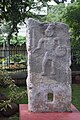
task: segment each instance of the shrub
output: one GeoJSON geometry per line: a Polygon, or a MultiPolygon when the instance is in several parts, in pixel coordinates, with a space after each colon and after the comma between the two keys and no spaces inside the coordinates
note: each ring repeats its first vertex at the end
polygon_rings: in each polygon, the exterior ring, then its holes
{"type": "Polygon", "coordinates": [[[24,91],[20,92],[19,93],[20,89],[17,85],[16,86],[14,80],[12,80],[12,79],[9,75],[7,71],[3,70],[0,70],[0,86],[3,87],[5,86],[9,88],[9,92],[8,99],[6,100],[0,100],[0,111],[8,109],[6,108],[9,107],[11,108],[11,104],[9,103],[14,102],[15,102],[22,98],[24,98],[25,95],[26,97],[26,90],[22,90],[24,91]]]}

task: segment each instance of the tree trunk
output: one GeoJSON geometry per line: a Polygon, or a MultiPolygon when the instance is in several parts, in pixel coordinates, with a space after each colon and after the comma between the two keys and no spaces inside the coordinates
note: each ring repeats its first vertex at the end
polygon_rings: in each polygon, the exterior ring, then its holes
{"type": "Polygon", "coordinates": [[[13,30],[12,28],[9,34],[8,33],[7,42],[7,65],[9,68],[10,62],[10,40],[12,36],[13,30]]]}
{"type": "Polygon", "coordinates": [[[7,66],[11,65],[10,64],[10,39],[8,37],[7,48],[7,66]]]}

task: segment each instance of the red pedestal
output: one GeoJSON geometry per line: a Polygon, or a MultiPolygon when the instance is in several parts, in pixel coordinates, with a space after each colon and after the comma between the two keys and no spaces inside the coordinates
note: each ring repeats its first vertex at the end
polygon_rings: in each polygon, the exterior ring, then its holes
{"type": "Polygon", "coordinates": [[[80,120],[80,113],[73,105],[71,106],[72,112],[68,112],[60,113],[56,112],[52,113],[38,113],[28,112],[28,108],[27,104],[20,104],[19,108],[20,112],[20,120],[80,120]]]}

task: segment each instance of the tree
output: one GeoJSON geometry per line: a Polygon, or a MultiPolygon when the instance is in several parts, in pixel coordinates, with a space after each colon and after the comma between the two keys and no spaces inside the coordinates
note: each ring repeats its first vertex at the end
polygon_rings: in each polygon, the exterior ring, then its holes
{"type": "MultiPolygon", "coordinates": [[[[10,41],[10,45],[14,45],[17,44],[19,46],[23,45],[26,41],[26,38],[22,36],[17,36],[17,38],[16,40],[16,36],[12,36],[11,40],[10,41]]],[[[0,35],[0,45],[2,46],[4,42],[2,35],[1,37],[0,35]]],[[[6,43],[7,43],[6,39],[5,42],[6,43]]]]}
{"type": "Polygon", "coordinates": [[[80,58],[80,1],[78,0],[76,1],[78,2],[74,2],[70,4],[68,4],[68,6],[63,5],[65,4],[59,4],[55,6],[49,6],[48,13],[48,15],[43,17],[42,20],[43,21],[50,22],[54,22],[52,21],[57,22],[63,22],[68,24],[70,28],[70,38],[71,42],[72,54],[73,57],[76,56],[74,57],[79,59],[75,61],[77,62],[75,63],[80,63],[79,56],[80,58]]]}
{"type": "MultiPolygon", "coordinates": [[[[8,28],[7,42],[8,40],[7,44],[8,42],[7,46],[7,50],[10,51],[10,40],[12,36],[12,33],[15,33],[17,37],[18,29],[17,25],[22,22],[24,22],[26,17],[28,18],[29,17],[35,17],[35,16],[30,10],[35,8],[39,9],[45,5],[46,5],[46,2],[51,0],[36,0],[38,1],[32,0],[1,0],[0,5],[0,20],[1,24],[7,23],[6,24],[9,29],[8,28]]],[[[9,63],[9,58],[8,60],[8,65],[9,63]]]]}
{"type": "MultiPolygon", "coordinates": [[[[27,18],[32,17],[39,17],[37,16],[30,11],[35,8],[36,8],[40,10],[40,8],[43,8],[41,7],[46,6],[47,2],[51,0],[1,0],[0,5],[0,22],[4,23],[5,22],[9,28],[9,31],[7,37],[8,44],[7,45],[7,49],[9,52],[10,40],[12,36],[12,33],[15,33],[17,37],[18,29],[17,25],[22,22],[26,22],[25,21],[26,16],[27,18]]],[[[57,4],[59,3],[65,3],[63,2],[68,0],[63,0],[60,2],[60,0],[54,0],[57,4]]]]}
{"type": "Polygon", "coordinates": [[[66,8],[63,18],[64,16],[64,21],[69,25],[71,33],[72,47],[80,47],[80,2],[75,2],[66,7],[66,8]],[[78,45],[79,46],[76,45],[77,43],[78,45]]]}
{"type": "Polygon", "coordinates": [[[6,70],[0,70],[0,86],[1,88],[5,88],[7,90],[8,87],[8,94],[6,97],[3,90],[1,91],[0,92],[0,113],[3,114],[1,113],[5,111],[9,109],[7,108],[11,108],[12,111],[12,104],[10,103],[17,103],[17,102],[21,100],[19,99],[23,99],[26,95],[26,90],[20,91],[20,89],[15,83],[15,81],[14,81],[6,70]]]}
{"type": "Polygon", "coordinates": [[[59,4],[54,6],[50,5],[52,6],[48,6],[48,14],[40,19],[43,21],[50,22],[54,22],[52,21],[57,22],[62,22],[62,18],[65,8],[65,4],[61,3],[59,4]]]}
{"type": "Polygon", "coordinates": [[[58,4],[62,3],[67,2],[67,0],[53,0],[58,4]]]}
{"type": "Polygon", "coordinates": [[[75,2],[75,0],[71,0],[71,3],[75,2]]]}
{"type": "Polygon", "coordinates": [[[75,57],[75,60],[76,64],[80,64],[80,1],[76,2],[75,2],[66,7],[63,18],[64,18],[65,23],[67,23],[69,25],[70,29],[71,40],[72,54],[73,60],[75,57]]]}
{"type": "Polygon", "coordinates": [[[28,18],[29,17],[33,17],[33,13],[29,10],[36,8],[40,9],[42,7],[46,4],[47,1],[51,1],[49,0],[37,0],[37,2],[36,2],[33,0],[2,0],[0,3],[0,20],[6,20],[4,21],[8,23],[8,21],[11,25],[11,29],[8,36],[9,40],[11,38],[11,34],[14,32],[18,32],[17,25],[19,23],[25,20],[26,16],[28,18]],[[42,2],[42,4],[40,4],[38,3],[42,2]]]}
{"type": "MultiPolygon", "coordinates": [[[[10,31],[8,35],[8,39],[7,37],[8,41],[10,39],[13,32],[18,32],[17,24],[18,24],[23,21],[24,21],[27,16],[27,18],[31,17],[35,17],[35,15],[31,12],[31,8],[32,9],[36,8],[39,9],[47,4],[48,1],[52,1],[50,0],[1,0],[0,5],[0,21],[6,20],[5,21],[5,22],[10,24],[10,31]]],[[[63,2],[68,0],[61,0],[63,1],[58,0],[54,0],[57,4],[61,3],[65,3],[63,2]]]]}

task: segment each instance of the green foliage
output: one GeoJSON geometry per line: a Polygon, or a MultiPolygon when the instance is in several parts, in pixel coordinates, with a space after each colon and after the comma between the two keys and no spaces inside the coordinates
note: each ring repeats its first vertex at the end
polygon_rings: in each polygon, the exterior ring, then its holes
{"type": "Polygon", "coordinates": [[[80,2],[75,2],[73,3],[66,7],[66,9],[64,15],[64,21],[69,25],[71,33],[71,41],[72,45],[71,43],[73,49],[74,48],[79,48],[80,46],[80,2]]]}
{"type": "MultiPolygon", "coordinates": [[[[22,36],[19,36],[15,37],[17,36],[12,36],[12,39],[10,41],[10,45],[15,45],[15,44],[19,46],[23,45],[26,41],[26,38],[22,36]]],[[[4,41],[4,39],[1,35],[0,37],[0,45],[3,45],[4,41]]],[[[5,38],[5,42],[7,46],[7,40],[5,38]]]]}
{"type": "Polygon", "coordinates": [[[62,22],[67,23],[70,28],[70,38],[71,42],[72,54],[72,59],[75,58],[76,58],[75,60],[76,64],[80,64],[80,1],[78,2],[71,1],[73,2],[67,6],[63,5],[65,4],[61,4],[54,6],[49,6],[48,9],[48,15],[41,18],[42,21],[45,22],[43,21],[50,22],[62,22]]]}
{"type": "Polygon", "coordinates": [[[14,82],[8,74],[8,72],[4,70],[0,70],[0,85],[3,86],[12,84],[14,82]]]}
{"type": "Polygon", "coordinates": [[[53,0],[58,4],[62,3],[67,2],[67,0],[53,0]]]}
{"type": "Polygon", "coordinates": [[[10,90],[9,94],[9,98],[11,98],[11,101],[14,102],[18,103],[20,99],[24,98],[24,96],[25,98],[27,93],[26,90],[24,90],[20,92],[20,88],[18,87],[14,84],[13,84],[9,86],[10,90]]]}
{"type": "Polygon", "coordinates": [[[1,0],[0,5],[0,16],[1,20],[0,18],[1,21],[5,20],[7,24],[8,23],[12,24],[8,26],[10,26],[9,38],[12,34],[12,33],[17,32],[18,32],[17,24],[18,24],[23,21],[26,19],[24,18],[35,17],[35,16],[30,10],[35,8],[39,9],[44,6],[47,2],[47,1],[51,1],[49,0],[37,0],[35,3],[35,0],[8,0],[4,1],[6,0],[1,0]],[[38,4],[41,2],[43,4],[38,4]]]}
{"type": "Polygon", "coordinates": [[[16,54],[12,56],[11,59],[14,63],[24,61],[26,62],[26,60],[25,56],[24,56],[21,54],[16,54]]]}
{"type": "Polygon", "coordinates": [[[61,22],[62,21],[62,17],[65,9],[65,5],[64,4],[61,4],[53,6],[48,6],[48,12],[47,16],[42,17],[42,21],[51,22],[61,22]]]}
{"type": "Polygon", "coordinates": [[[19,120],[19,115],[17,114],[13,116],[8,118],[8,120],[19,120]]]}
{"type": "Polygon", "coordinates": [[[16,36],[18,37],[14,36],[13,36],[10,42],[10,44],[15,45],[15,44],[20,46],[24,44],[26,42],[26,38],[22,36],[16,36]]]}
{"type": "Polygon", "coordinates": [[[11,101],[11,99],[8,100],[4,101],[6,100],[2,100],[0,103],[0,111],[6,111],[6,110],[8,107],[11,108],[13,107],[10,105],[11,101]]]}
{"type": "Polygon", "coordinates": [[[65,7],[65,5],[64,4],[60,4],[55,6],[49,6],[48,9],[48,15],[43,17],[42,20],[43,21],[50,22],[54,22],[52,21],[57,22],[64,22],[68,24],[70,28],[70,31],[71,35],[70,33],[71,37],[71,45],[72,49],[75,49],[80,48],[80,1],[78,2],[76,2],[72,3],[65,7]]]}
{"type": "MultiPolygon", "coordinates": [[[[24,97],[18,98],[20,99],[16,99],[14,102],[18,104],[27,104],[28,102],[27,91],[25,86],[19,86],[18,89],[18,94],[21,94],[24,90],[25,92],[25,93],[24,97]]],[[[10,95],[11,97],[11,92],[9,87],[3,88],[5,87],[0,87],[0,92],[5,94],[5,95],[9,97],[10,95]]],[[[15,74],[14,72],[13,74],[15,74]]],[[[22,96],[23,96],[23,95],[22,94],[22,96]]]]}
{"type": "MultiPolygon", "coordinates": [[[[40,10],[42,7],[46,6],[48,1],[52,1],[50,0],[35,0],[37,1],[33,0],[1,0],[0,5],[0,19],[1,17],[0,21],[2,22],[5,21],[6,23],[9,27],[8,26],[9,30],[8,28],[9,33],[8,34],[8,39],[10,39],[12,34],[12,33],[17,32],[18,32],[18,27],[16,26],[20,23],[25,21],[25,18],[33,17],[34,19],[34,17],[38,18],[38,14],[37,16],[32,12],[30,11],[34,9],[38,10],[36,9],[40,10]]],[[[57,3],[65,3],[63,2],[68,0],[66,0],[58,1],[60,0],[53,0],[57,3]]]]}
{"type": "Polygon", "coordinates": [[[76,63],[80,64],[80,58],[79,60],[80,54],[80,49],[79,51],[80,45],[80,1],[76,2],[72,1],[72,3],[67,6],[63,5],[65,4],[61,4],[54,6],[49,6],[48,9],[48,15],[43,17],[42,20],[43,21],[50,22],[54,22],[52,21],[57,22],[62,22],[67,23],[70,28],[70,35],[71,45],[72,51],[72,55],[75,56],[77,62],[76,63]]]}
{"type": "Polygon", "coordinates": [[[76,2],[72,2],[74,3],[68,5],[65,9],[63,17],[64,22],[68,24],[70,28],[70,37],[71,43],[72,53],[73,57],[77,58],[76,59],[76,63],[79,64],[80,64],[80,1],[76,2]]]}
{"type": "Polygon", "coordinates": [[[25,97],[26,95],[26,90],[24,90],[20,92],[19,93],[20,89],[17,85],[16,87],[14,80],[12,80],[12,79],[9,75],[7,71],[3,70],[0,70],[0,86],[4,87],[5,84],[7,88],[8,86],[9,90],[8,92],[9,92],[8,96],[8,100],[1,100],[0,103],[0,110],[6,110],[7,107],[10,107],[11,108],[10,102],[11,103],[12,102],[16,102],[25,97]]]}
{"type": "Polygon", "coordinates": [[[0,36],[0,44],[1,46],[4,42],[3,38],[4,37],[0,36]]]}

